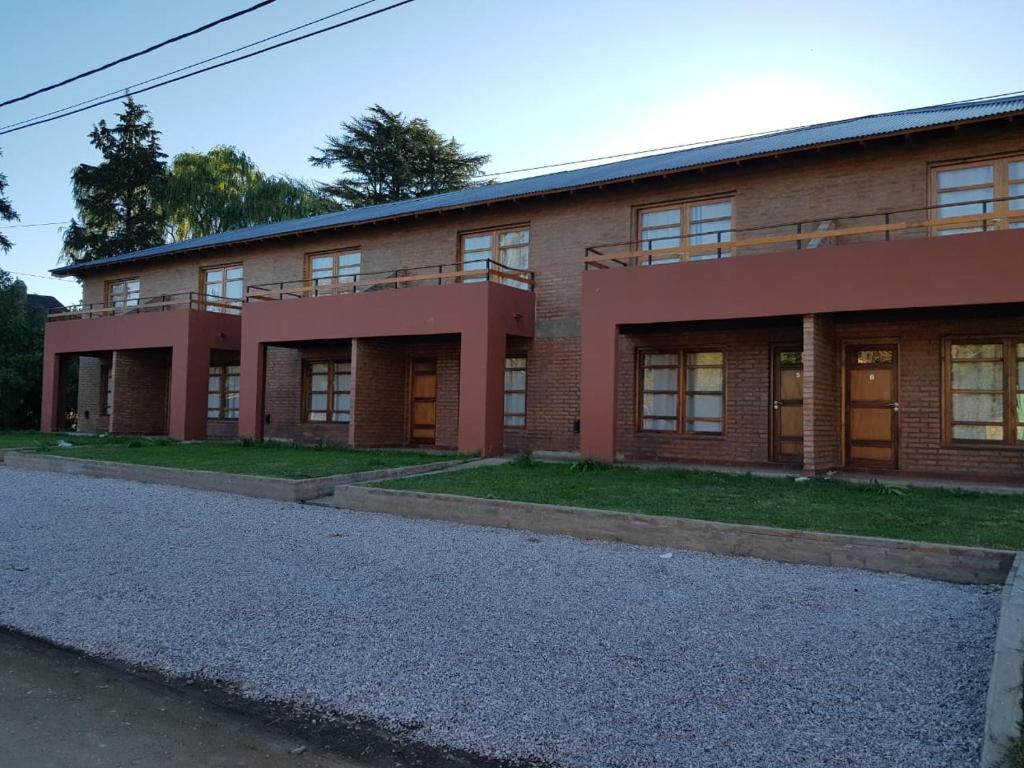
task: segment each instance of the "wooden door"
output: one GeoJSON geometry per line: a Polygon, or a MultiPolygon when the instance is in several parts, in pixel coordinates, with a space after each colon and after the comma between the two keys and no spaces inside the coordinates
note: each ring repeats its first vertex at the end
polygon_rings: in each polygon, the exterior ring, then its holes
{"type": "Polygon", "coordinates": [[[846,449],[846,464],[850,466],[886,469],[895,469],[898,465],[899,408],[898,397],[898,347],[892,344],[848,346],[846,354],[845,411],[846,449]]]}
{"type": "Polygon", "coordinates": [[[773,366],[772,379],[772,460],[778,462],[801,463],[803,456],[803,356],[801,347],[779,346],[772,349],[773,366]]]}
{"type": "Polygon", "coordinates": [[[411,362],[411,385],[410,434],[411,442],[419,444],[434,444],[436,439],[437,359],[416,359],[411,362]]]}

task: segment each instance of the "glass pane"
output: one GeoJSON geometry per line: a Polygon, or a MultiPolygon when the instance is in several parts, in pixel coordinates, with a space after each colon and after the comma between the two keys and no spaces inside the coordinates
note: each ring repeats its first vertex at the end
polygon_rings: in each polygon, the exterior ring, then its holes
{"type": "Polygon", "coordinates": [[[692,368],[687,371],[686,389],[690,391],[722,391],[723,387],[723,368],[692,368]]]}
{"type": "Polygon", "coordinates": [[[644,371],[643,389],[648,391],[655,390],[661,390],[676,391],[678,388],[678,368],[649,368],[644,371]]]}
{"type": "Polygon", "coordinates": [[[1017,368],[1017,390],[1019,391],[1024,392],[1024,362],[1019,362],[1017,368]]]}
{"type": "Polygon", "coordinates": [[[499,235],[499,245],[503,246],[516,245],[522,245],[529,242],[529,232],[526,230],[519,230],[521,231],[506,232],[499,235]]]}
{"type": "Polygon", "coordinates": [[[1002,426],[969,425],[953,425],[952,435],[954,439],[965,440],[988,440],[1001,441],[1003,438],[1003,430],[1002,426]]]}
{"type": "Polygon", "coordinates": [[[802,365],[802,352],[793,351],[779,352],[779,360],[782,365],[802,365]]]}
{"type": "Polygon", "coordinates": [[[997,359],[1001,360],[1003,356],[1003,348],[1002,344],[951,344],[951,357],[958,360],[984,358],[997,359]]]}
{"type": "Polygon", "coordinates": [[[212,392],[219,391],[220,387],[220,382],[221,380],[219,375],[212,375],[208,377],[208,391],[212,392]]]}
{"type": "Polygon", "coordinates": [[[525,390],[526,386],[526,371],[518,370],[516,371],[506,371],[505,376],[505,390],[525,390]]]}
{"type": "Polygon", "coordinates": [[[697,353],[688,353],[687,360],[688,365],[721,365],[724,360],[724,353],[720,352],[701,352],[697,353]]]}
{"type": "Polygon", "coordinates": [[[528,269],[529,263],[528,257],[529,251],[527,247],[505,248],[501,253],[501,263],[505,266],[515,269],[528,269]]]}
{"type": "Polygon", "coordinates": [[[1002,422],[1003,416],[1003,399],[1001,394],[966,394],[954,393],[952,397],[953,405],[953,421],[982,422],[1002,422]]]}
{"type": "Polygon", "coordinates": [[[219,418],[219,408],[212,408],[208,410],[208,418],[219,418]]]}
{"type": "Polygon", "coordinates": [[[645,366],[678,366],[678,355],[675,353],[645,353],[643,362],[645,366]]]}
{"type": "Polygon", "coordinates": [[[984,188],[950,192],[946,192],[938,194],[938,204],[943,207],[938,209],[938,217],[943,218],[981,214],[993,210],[993,204],[980,201],[991,201],[994,196],[992,188],[984,188]],[[970,201],[958,204],[962,201],[970,201]]]}
{"type": "Polygon", "coordinates": [[[1009,196],[1014,199],[1009,200],[1009,206],[1010,210],[1019,210],[1024,209],[1024,184],[1011,184],[1009,187],[1009,196]]]}
{"type": "Polygon", "coordinates": [[[961,362],[952,364],[952,384],[955,389],[978,389],[1001,390],[1003,385],[1003,364],[998,362],[982,363],[961,362]]]}
{"type": "Polygon", "coordinates": [[[351,374],[336,374],[334,381],[334,388],[335,392],[347,392],[351,391],[351,374]]]}
{"type": "Polygon", "coordinates": [[[700,418],[721,418],[723,413],[723,397],[720,395],[691,395],[687,397],[687,419],[700,418]]]}
{"type": "MultiPolygon", "coordinates": [[[[463,264],[463,270],[468,272],[488,270],[488,263],[486,257],[482,259],[465,260],[463,264]]],[[[485,281],[487,278],[483,275],[462,278],[464,282],[468,283],[485,281]]]]}
{"type": "MultiPolygon", "coordinates": [[[[506,369],[525,369],[526,365],[526,357],[508,357],[506,360],[506,369]]],[[[1024,349],[1024,344],[1020,346],[1024,349]]]]}
{"type": "Polygon", "coordinates": [[[676,431],[676,420],[673,418],[644,418],[642,421],[642,427],[644,430],[659,431],[676,431]]]}
{"type": "Polygon", "coordinates": [[[677,208],[645,212],[641,216],[641,228],[660,227],[675,225],[678,227],[681,223],[681,210],[677,208]]]}
{"type": "Polygon", "coordinates": [[[693,432],[720,433],[721,431],[721,422],[702,421],[698,421],[689,422],[689,430],[693,432]]]}
{"type": "Polygon", "coordinates": [[[690,221],[693,223],[709,219],[717,219],[730,218],[732,209],[731,201],[724,201],[713,203],[706,203],[698,205],[692,205],[691,210],[690,221]]]}
{"type": "Polygon", "coordinates": [[[237,393],[226,396],[225,401],[225,406],[226,410],[231,411],[237,411],[239,406],[239,396],[237,393]]]}
{"type": "Polygon", "coordinates": [[[232,375],[236,375],[240,374],[240,366],[236,365],[226,366],[226,372],[232,375]]]}
{"type": "Polygon", "coordinates": [[[326,411],[327,405],[327,394],[310,394],[310,402],[309,411],[326,411]]]}
{"type": "Polygon", "coordinates": [[[862,350],[857,352],[856,362],[859,364],[891,364],[893,361],[893,350],[862,350]]]}
{"type": "Polygon", "coordinates": [[[520,427],[525,426],[525,415],[506,414],[504,418],[504,425],[507,427],[520,427]]]}
{"type": "Polygon", "coordinates": [[[356,252],[345,252],[337,255],[337,262],[339,267],[348,267],[359,266],[361,262],[361,252],[354,251],[356,252]]]}
{"type": "Polygon", "coordinates": [[[464,252],[479,250],[488,250],[491,248],[492,238],[488,233],[484,235],[472,235],[463,237],[463,248],[464,252]]]}
{"type": "Polygon", "coordinates": [[[346,412],[351,410],[351,396],[347,394],[335,394],[333,398],[333,410],[336,412],[346,412]]]}
{"type": "Polygon", "coordinates": [[[240,380],[239,376],[228,376],[225,380],[225,389],[228,391],[238,391],[240,387],[239,384],[240,380]]]}
{"type": "Polygon", "coordinates": [[[235,282],[229,282],[226,287],[225,298],[239,300],[243,298],[243,283],[239,281],[235,282]]]}
{"type": "Polygon", "coordinates": [[[322,255],[320,256],[311,257],[310,262],[310,266],[311,272],[325,272],[329,274],[332,272],[333,264],[333,256],[329,255],[322,255]]]}
{"type": "Polygon", "coordinates": [[[219,393],[212,393],[208,395],[208,408],[212,409],[216,408],[219,409],[220,403],[220,397],[219,393]]]}
{"type": "Polygon", "coordinates": [[[525,394],[517,393],[512,394],[505,394],[504,399],[504,409],[506,413],[525,413],[525,394]]]}
{"type": "Polygon", "coordinates": [[[1015,161],[1008,164],[1008,178],[1011,180],[1017,180],[1024,179],[1024,161],[1015,161]]]}
{"type": "Polygon", "coordinates": [[[317,392],[326,392],[328,385],[328,378],[326,374],[315,374],[311,376],[310,385],[310,390],[317,392]]]}
{"type": "Polygon", "coordinates": [[[993,183],[994,177],[994,169],[992,165],[980,165],[975,167],[943,171],[937,173],[938,185],[940,189],[993,183]]]}
{"type": "Polygon", "coordinates": [[[326,421],[326,413],[322,411],[318,412],[313,412],[311,411],[308,415],[309,421],[326,421]]]}
{"type": "Polygon", "coordinates": [[[681,243],[681,230],[677,227],[670,228],[658,228],[644,229],[641,234],[641,244],[642,250],[648,250],[678,247],[681,243]]]}
{"type": "Polygon", "coordinates": [[[313,374],[317,374],[321,373],[326,374],[328,371],[328,363],[314,363],[309,367],[313,374]]]}
{"type": "Polygon", "coordinates": [[[229,282],[236,281],[241,281],[243,278],[243,268],[240,266],[227,269],[226,278],[229,282]]]}
{"type": "Polygon", "coordinates": [[[669,417],[675,417],[678,411],[678,396],[674,394],[645,394],[643,397],[643,416],[669,417]]]}

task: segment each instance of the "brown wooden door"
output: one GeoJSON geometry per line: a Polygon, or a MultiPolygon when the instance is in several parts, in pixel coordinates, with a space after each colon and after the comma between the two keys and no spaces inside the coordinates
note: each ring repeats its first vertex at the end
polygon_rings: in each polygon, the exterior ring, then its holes
{"type": "Polygon", "coordinates": [[[778,462],[801,463],[803,456],[803,359],[802,350],[798,347],[780,347],[772,349],[773,364],[772,381],[772,460],[778,462]]]}
{"type": "Polygon", "coordinates": [[[410,438],[413,443],[422,444],[434,444],[436,439],[436,417],[437,371],[436,359],[415,359],[411,365],[411,395],[410,438]]]}
{"type": "Polygon", "coordinates": [[[893,469],[898,466],[899,407],[898,398],[898,350],[896,345],[881,344],[848,347],[846,355],[845,417],[846,431],[846,465],[853,466],[893,469]]]}

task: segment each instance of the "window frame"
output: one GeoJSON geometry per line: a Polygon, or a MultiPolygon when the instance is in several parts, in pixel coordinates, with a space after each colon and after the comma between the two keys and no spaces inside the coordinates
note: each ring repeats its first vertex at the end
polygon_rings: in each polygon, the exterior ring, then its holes
{"type": "MultiPolygon", "coordinates": [[[[692,223],[690,215],[692,208],[704,205],[713,205],[727,202],[731,205],[729,235],[731,240],[721,243],[729,242],[731,247],[721,247],[722,254],[712,251],[700,254],[697,259],[689,256],[684,260],[687,262],[731,257],[734,249],[731,245],[733,241],[732,235],[736,230],[736,191],[731,191],[704,196],[686,198],[634,206],[632,219],[633,241],[637,246],[637,252],[655,252],[659,249],[645,250],[643,246],[644,240],[641,235],[645,229],[642,222],[643,214],[672,210],[680,210],[680,242],[679,251],[692,246],[688,242],[691,237],[706,233],[693,233],[690,228],[692,223]]],[[[654,265],[669,263],[681,263],[685,261],[677,255],[674,259],[669,255],[664,258],[640,263],[654,265]]],[[[668,251],[674,250],[672,246],[662,249],[668,251]]]]}
{"type": "MultiPolygon", "coordinates": [[[[466,271],[465,244],[466,238],[487,235],[491,236],[492,242],[488,252],[487,261],[506,267],[512,271],[525,270],[530,271],[530,251],[533,244],[530,222],[522,222],[513,224],[459,231],[457,235],[457,272],[466,271]],[[520,232],[527,232],[527,241],[525,245],[527,252],[527,266],[523,268],[508,266],[501,258],[502,247],[500,241],[502,235],[520,232]]],[[[459,281],[469,283],[486,281],[487,277],[472,277],[466,278],[460,276],[459,281]]],[[[480,261],[482,257],[476,256],[470,259],[470,263],[480,261]]],[[[506,247],[509,248],[520,248],[525,247],[520,244],[506,247]]],[[[488,270],[492,267],[488,264],[483,269],[488,270]]],[[[475,251],[472,253],[482,253],[482,251],[475,251]]]]}
{"type": "Polygon", "coordinates": [[[245,271],[243,262],[228,263],[199,266],[200,276],[199,285],[201,305],[208,311],[232,314],[240,312],[241,306],[245,299],[245,271]],[[207,300],[210,295],[208,291],[209,282],[208,277],[209,273],[220,269],[223,273],[223,277],[220,282],[223,293],[218,299],[218,304],[232,304],[232,306],[225,306],[211,305],[207,300]],[[238,299],[230,298],[226,295],[227,285],[233,282],[241,283],[241,294],[238,299]],[[236,268],[242,270],[242,277],[236,280],[229,280],[227,276],[228,270],[236,268]]]}
{"type": "MultiPolygon", "coordinates": [[[[708,439],[720,439],[725,437],[728,418],[728,350],[723,346],[673,346],[637,347],[635,358],[634,417],[634,432],[651,435],[672,435],[685,438],[708,439]],[[722,356],[721,366],[700,365],[694,367],[720,367],[722,372],[722,387],[720,393],[701,390],[692,390],[698,394],[709,394],[720,395],[722,399],[722,416],[718,419],[710,418],[689,419],[686,414],[686,399],[691,392],[687,388],[687,372],[691,366],[687,365],[687,355],[716,352],[722,356]],[[643,398],[645,394],[674,394],[677,399],[675,419],[676,427],[670,431],[644,428],[643,398]],[[672,391],[662,390],[646,390],[644,384],[644,370],[649,367],[644,365],[644,355],[675,355],[677,359],[676,389],[672,391]],[[718,432],[696,431],[688,428],[687,422],[694,421],[720,421],[721,428],[718,432]]],[[[656,366],[662,368],[670,368],[674,366],[656,366]]],[[[651,417],[669,419],[674,417],[665,417],[651,417]]]]}
{"type": "MultiPolygon", "coordinates": [[[[941,223],[941,213],[943,209],[938,207],[939,203],[938,197],[941,191],[938,177],[940,172],[963,170],[989,165],[993,168],[992,194],[993,200],[992,206],[984,215],[990,215],[995,219],[998,215],[1011,212],[1009,190],[1011,184],[1024,184],[1024,179],[1011,181],[1009,177],[1009,167],[1011,163],[1024,162],[1024,154],[1012,152],[967,159],[935,162],[929,165],[929,189],[928,198],[932,213],[929,217],[936,222],[932,229],[935,234],[941,233],[944,229],[957,229],[962,228],[954,224],[947,227],[941,223]]],[[[1001,230],[1011,228],[1011,223],[1005,220],[986,222],[984,226],[978,225],[978,231],[1001,230]]],[[[1024,226],[1024,216],[1015,222],[1016,227],[1024,226]]],[[[1024,198],[1020,202],[1024,209],[1024,198]]]]}
{"type": "Polygon", "coordinates": [[[505,366],[504,370],[506,375],[510,372],[523,372],[523,389],[509,389],[507,383],[503,383],[503,398],[511,395],[523,395],[523,411],[511,412],[504,408],[504,398],[503,402],[503,426],[505,430],[525,430],[527,426],[528,396],[528,355],[524,354],[507,354],[505,358],[505,366]],[[514,418],[521,417],[523,423],[510,425],[506,422],[510,416],[514,418]],[[509,362],[513,360],[522,360],[522,366],[509,367],[509,362]]]}
{"type": "Polygon", "coordinates": [[[214,416],[210,415],[209,399],[207,403],[207,420],[226,421],[237,421],[239,417],[238,412],[240,408],[231,409],[227,408],[228,396],[233,394],[238,396],[240,404],[240,378],[241,374],[240,365],[238,363],[233,364],[210,365],[208,371],[208,395],[217,394],[219,398],[218,414],[214,416]],[[239,380],[237,390],[229,390],[226,385],[227,379],[231,376],[236,376],[239,380]],[[214,375],[218,376],[219,383],[216,391],[210,389],[209,381],[214,375]],[[231,410],[235,410],[237,415],[231,416],[226,414],[231,410]],[[235,373],[229,372],[231,368],[237,369],[235,373]]]}
{"type": "MultiPolygon", "coordinates": [[[[358,279],[362,274],[362,246],[343,247],[307,252],[304,256],[304,281],[313,289],[312,296],[318,295],[317,290],[320,286],[330,287],[342,285],[350,285],[354,286],[358,283],[358,279]],[[359,254],[358,271],[353,275],[340,275],[339,270],[343,268],[339,264],[339,257],[344,254],[359,254]],[[312,264],[314,259],[321,258],[328,256],[332,257],[331,277],[314,278],[312,264]],[[339,279],[341,277],[350,278],[343,281],[339,279]],[[314,280],[323,282],[314,282],[314,280]]],[[[331,291],[332,295],[337,291],[331,291]]]]}
{"type": "Polygon", "coordinates": [[[104,281],[104,306],[107,308],[127,310],[139,307],[141,298],[141,281],[139,276],[123,278],[104,281]],[[115,286],[120,285],[126,286],[131,283],[137,284],[133,292],[126,289],[125,294],[128,297],[125,304],[114,306],[113,290],[115,286]],[[130,303],[132,300],[132,293],[134,293],[134,303],[130,303]]]}
{"type": "Polygon", "coordinates": [[[110,416],[113,409],[113,385],[112,364],[103,363],[100,367],[100,408],[99,415],[105,417],[110,416]]]}
{"type": "MultiPolygon", "coordinates": [[[[1018,390],[1018,366],[1024,363],[1024,356],[1018,356],[1016,349],[1017,344],[1024,344],[1024,334],[989,335],[983,335],[943,337],[942,343],[942,444],[944,448],[969,449],[1024,450],[1024,438],[1017,438],[1017,428],[1024,428],[1024,421],[1016,418],[1016,398],[1018,390]],[[951,347],[956,344],[1000,344],[1002,348],[1002,382],[1003,416],[1002,422],[1003,436],[1002,440],[984,440],[953,437],[953,428],[957,423],[966,424],[970,422],[955,422],[953,418],[953,366],[954,362],[951,347]]],[[[989,362],[988,357],[978,362],[989,362]]],[[[1019,390],[1024,396],[1024,387],[1019,390]]]]}
{"type": "Polygon", "coordinates": [[[352,418],[352,396],[353,372],[351,358],[307,358],[302,360],[302,423],[326,425],[350,425],[352,418]],[[327,389],[323,392],[327,399],[326,408],[323,412],[326,417],[321,420],[309,418],[311,413],[321,413],[310,408],[310,397],[314,392],[311,387],[312,369],[315,364],[327,364],[327,389]],[[338,364],[348,365],[348,374],[350,380],[349,389],[345,390],[335,390],[335,383],[336,372],[334,367],[338,364]],[[336,420],[332,418],[335,413],[333,406],[335,396],[340,394],[347,394],[349,398],[349,410],[336,413],[347,415],[346,419],[336,420]]]}

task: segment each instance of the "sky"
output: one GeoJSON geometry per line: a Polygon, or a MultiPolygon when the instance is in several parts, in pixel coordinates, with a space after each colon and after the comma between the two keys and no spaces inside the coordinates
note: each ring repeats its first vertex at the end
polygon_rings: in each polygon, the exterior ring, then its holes
{"type": "MultiPolygon", "coordinates": [[[[374,104],[428,120],[435,129],[492,158],[486,170],[492,172],[713,139],[1024,89],[1015,39],[1024,22],[1021,0],[887,0],[699,3],[662,0],[417,0],[410,4],[303,42],[139,96],[152,113],[167,155],[229,143],[248,153],[263,171],[325,181],[337,174],[309,166],[308,157],[338,125],[374,104]]],[[[172,4],[123,0],[0,0],[0,101],[89,69],[252,4],[254,0],[177,0],[172,4]]],[[[110,70],[0,110],[0,126],[15,122],[138,82],[350,6],[357,0],[279,0],[267,7],[110,70]]],[[[100,160],[86,136],[98,119],[113,121],[117,103],[0,137],[0,171],[8,175],[8,194],[25,225],[67,221],[75,215],[69,179],[75,165],[100,160]]],[[[67,304],[81,300],[78,282],[45,277],[60,257],[60,226],[25,226],[1,229],[16,245],[0,257],[0,268],[14,272],[34,292],[54,295],[67,304]]],[[[350,17],[390,3],[380,0],[350,17]]]]}

